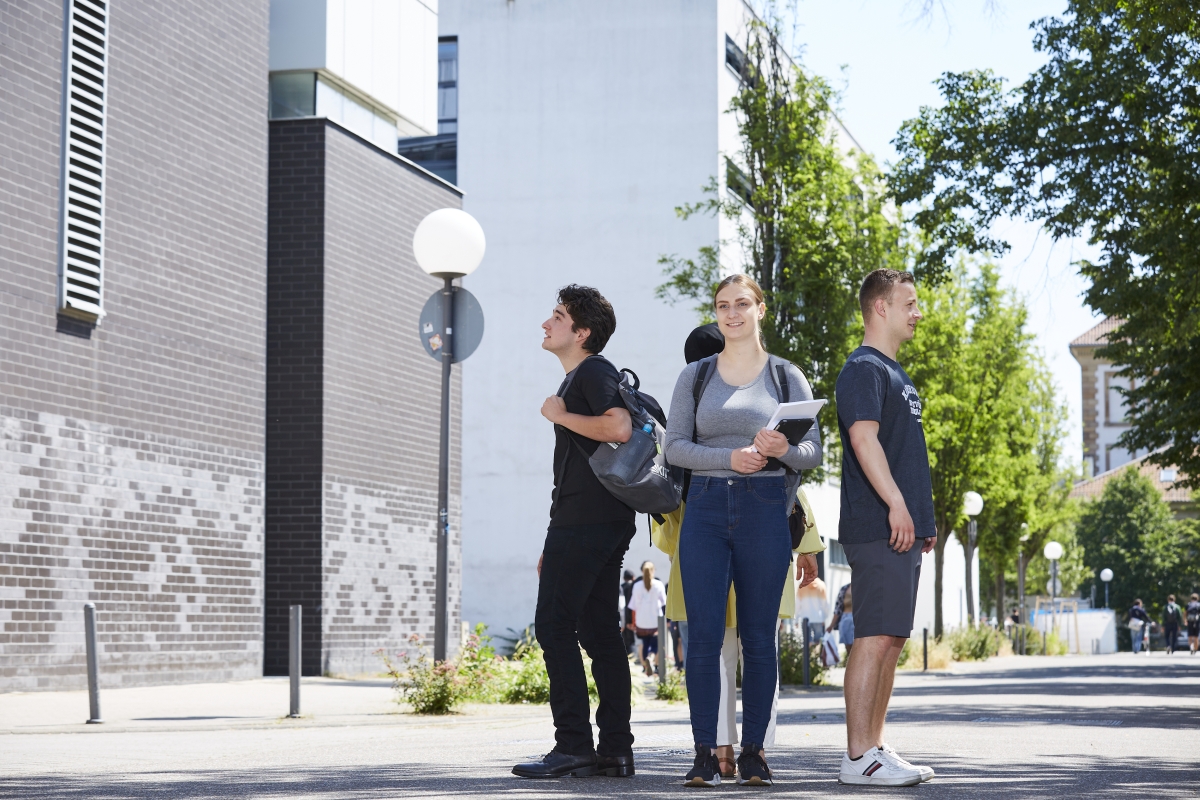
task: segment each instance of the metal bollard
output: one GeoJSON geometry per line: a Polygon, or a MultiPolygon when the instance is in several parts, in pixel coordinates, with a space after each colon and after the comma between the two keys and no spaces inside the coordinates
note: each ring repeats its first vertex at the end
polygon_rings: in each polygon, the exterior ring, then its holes
{"type": "Polygon", "coordinates": [[[659,643],[657,657],[657,671],[660,684],[665,684],[667,679],[667,658],[665,657],[668,652],[667,631],[666,619],[664,615],[659,615],[658,620],[658,637],[659,643]]]}
{"type": "Polygon", "coordinates": [[[290,707],[289,718],[297,718],[301,717],[300,708],[300,698],[302,626],[302,605],[291,605],[289,623],[289,667],[290,689],[290,707]]]}
{"type": "Polygon", "coordinates": [[[923,671],[927,671],[928,667],[928,628],[923,628],[923,671]]]}
{"type": "Polygon", "coordinates": [[[86,724],[99,724],[103,723],[100,710],[98,678],[98,658],[96,634],[96,623],[95,606],[92,602],[84,605],[86,656],[90,717],[86,724]]]}
{"type": "Polygon", "coordinates": [[[811,686],[810,664],[811,627],[808,617],[802,618],[803,634],[803,658],[802,667],[803,685],[807,686],[811,686]]]}

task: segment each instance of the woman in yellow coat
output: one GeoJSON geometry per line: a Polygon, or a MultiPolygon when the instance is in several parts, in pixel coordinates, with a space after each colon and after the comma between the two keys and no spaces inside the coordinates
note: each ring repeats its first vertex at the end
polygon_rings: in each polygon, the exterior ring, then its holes
{"type": "MultiPolygon", "coordinates": [[[[739,741],[736,724],[736,671],[740,650],[737,632],[735,591],[731,585],[726,610],[726,629],[721,655],[721,694],[718,722],[717,756],[723,777],[731,777],[735,772],[734,745],[739,741]]],[[[652,542],[672,560],[667,589],[667,602],[664,614],[667,619],[680,622],[681,633],[686,630],[686,611],[677,548],[685,508],[682,504],[679,509],[666,516],[662,525],[652,522],[652,542]]],[[[806,531],[794,554],[801,556],[802,572],[802,585],[806,585],[816,578],[815,555],[825,549],[821,542],[810,503],[801,487],[797,494],[807,522],[806,531]]],[[[795,558],[789,566],[781,598],[779,619],[791,619],[795,616],[796,589],[795,558]]],[[[763,746],[774,744],[779,688],[777,681],[769,724],[763,746]]],[[[685,663],[686,659],[686,634],[683,634],[685,663]]]]}

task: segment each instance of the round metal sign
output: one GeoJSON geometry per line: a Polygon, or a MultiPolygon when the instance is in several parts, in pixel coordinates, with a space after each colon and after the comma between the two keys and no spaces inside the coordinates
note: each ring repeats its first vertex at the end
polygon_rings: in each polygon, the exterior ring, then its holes
{"type": "MultiPolygon", "coordinates": [[[[475,297],[463,287],[454,286],[453,291],[453,327],[452,332],[453,362],[458,363],[469,357],[478,347],[482,339],[484,328],[484,318],[481,306],[475,297]]],[[[438,290],[426,301],[419,320],[419,336],[425,351],[437,361],[441,361],[446,334],[442,313],[442,291],[438,290]]]]}

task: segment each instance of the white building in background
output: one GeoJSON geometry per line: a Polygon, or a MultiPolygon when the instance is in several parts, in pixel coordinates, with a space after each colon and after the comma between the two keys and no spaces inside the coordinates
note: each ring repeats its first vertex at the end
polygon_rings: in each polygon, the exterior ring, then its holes
{"type": "Polygon", "coordinates": [[[438,0],[272,0],[270,7],[270,57],[271,118],[318,116],[330,119],[388,151],[395,152],[398,137],[425,136],[437,131],[437,66],[438,0]]]}
{"type": "Polygon", "coordinates": [[[1108,335],[1119,327],[1121,320],[1106,318],[1069,343],[1070,352],[1081,366],[1083,442],[1086,478],[1115,469],[1133,460],[1147,455],[1147,451],[1130,452],[1118,444],[1117,439],[1131,426],[1126,417],[1126,403],[1121,391],[1131,389],[1130,379],[1118,374],[1122,367],[1098,355],[1098,351],[1106,345],[1108,335]]]}

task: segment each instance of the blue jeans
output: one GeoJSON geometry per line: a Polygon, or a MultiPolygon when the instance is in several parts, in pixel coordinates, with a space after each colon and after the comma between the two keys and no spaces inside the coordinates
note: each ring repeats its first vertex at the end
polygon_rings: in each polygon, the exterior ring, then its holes
{"type": "Polygon", "coordinates": [[[731,581],[737,592],[737,625],[743,648],[743,726],[742,745],[762,746],[770,719],[778,672],[775,635],[782,592],[791,556],[790,534],[786,518],[784,477],[745,477],[727,478],[697,476],[692,479],[678,547],[688,623],[687,681],[694,742],[715,749],[721,689],[719,660],[724,637],[726,605],[731,581]]]}

